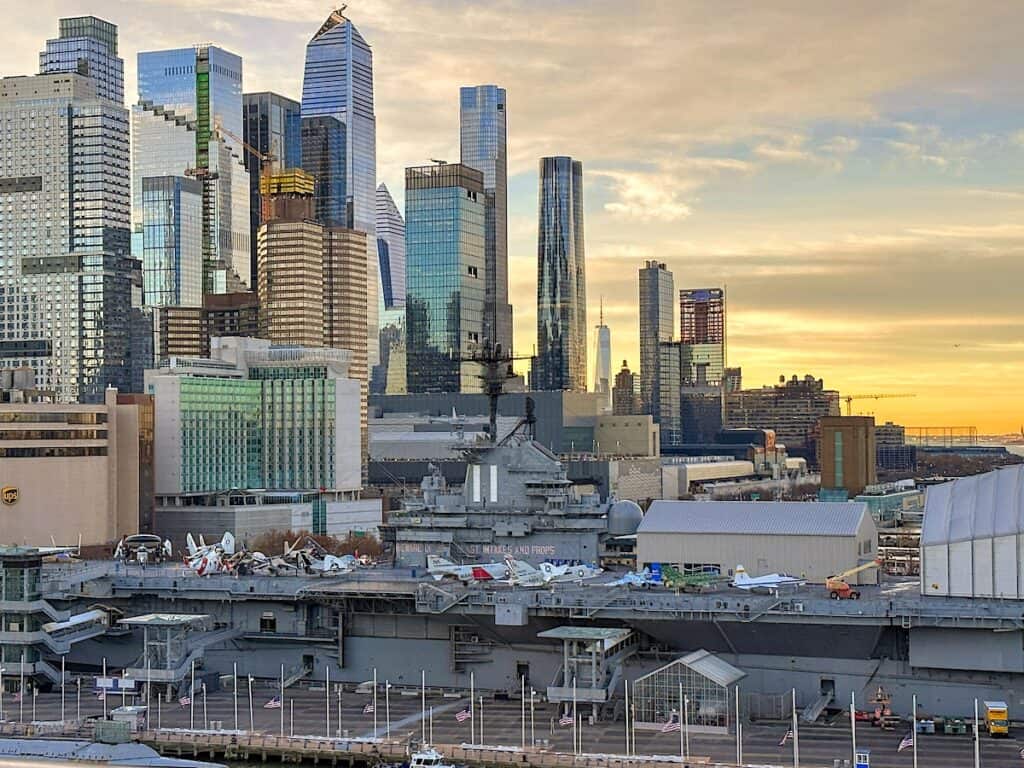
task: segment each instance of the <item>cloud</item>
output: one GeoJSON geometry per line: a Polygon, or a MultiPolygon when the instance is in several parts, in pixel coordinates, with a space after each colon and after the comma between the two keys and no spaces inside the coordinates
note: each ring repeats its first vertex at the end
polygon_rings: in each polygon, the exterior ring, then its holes
{"type": "Polygon", "coordinates": [[[687,218],[693,213],[691,207],[680,199],[680,192],[673,188],[674,180],[661,174],[632,173],[619,171],[594,171],[589,175],[609,179],[617,199],[604,205],[604,210],[617,217],[623,217],[643,221],[656,220],[672,222],[687,218]]]}

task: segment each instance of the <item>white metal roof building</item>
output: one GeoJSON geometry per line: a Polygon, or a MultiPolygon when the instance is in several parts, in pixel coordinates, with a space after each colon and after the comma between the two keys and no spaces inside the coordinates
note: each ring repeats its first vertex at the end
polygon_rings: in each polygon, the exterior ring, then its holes
{"type": "Polygon", "coordinates": [[[927,490],[921,538],[921,592],[928,595],[1024,598],[1024,465],[1017,465],[931,487],[927,490]]]}
{"type": "MultiPolygon", "coordinates": [[[[821,502],[740,502],[654,501],[637,530],[637,567],[657,562],[701,570],[717,569],[723,574],[731,575],[736,565],[742,564],[752,576],[775,572],[784,572],[821,582],[828,577],[873,559],[877,550],[877,531],[866,504],[821,502]]],[[[878,574],[870,571],[859,574],[856,584],[874,583],[878,574]]]]}

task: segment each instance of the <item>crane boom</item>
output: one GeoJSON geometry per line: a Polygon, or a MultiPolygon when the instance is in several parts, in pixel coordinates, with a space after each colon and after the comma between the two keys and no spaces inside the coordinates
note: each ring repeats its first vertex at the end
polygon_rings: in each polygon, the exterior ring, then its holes
{"type": "Polygon", "coordinates": [[[843,396],[841,399],[845,401],[847,410],[847,416],[852,415],[852,400],[869,399],[877,400],[884,399],[907,398],[916,397],[916,393],[876,393],[874,394],[856,394],[843,396]]]}
{"type": "Polygon", "coordinates": [[[272,154],[263,152],[229,130],[223,127],[219,120],[213,125],[213,133],[219,135],[226,136],[235,142],[258,161],[259,167],[260,185],[259,183],[261,205],[260,210],[260,224],[265,223],[271,216],[270,196],[263,191],[269,188],[269,180],[271,164],[277,158],[272,154]]]}
{"type": "Polygon", "coordinates": [[[880,560],[874,560],[855,567],[829,578],[839,580],[843,580],[869,569],[878,567],[882,564],[880,560]]]}

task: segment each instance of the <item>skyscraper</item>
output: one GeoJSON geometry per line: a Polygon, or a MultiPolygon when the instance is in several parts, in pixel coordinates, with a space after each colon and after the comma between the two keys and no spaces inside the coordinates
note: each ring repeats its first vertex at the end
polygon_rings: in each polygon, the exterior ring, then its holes
{"type": "Polygon", "coordinates": [[[611,335],[609,327],[603,323],[603,301],[602,299],[599,323],[595,328],[595,369],[594,392],[607,395],[607,409],[612,409],[611,350],[611,335]]]}
{"type": "MultiPolygon", "coordinates": [[[[230,293],[252,288],[251,269],[249,181],[240,140],[243,134],[242,111],[242,58],[210,44],[188,48],[138,53],[138,81],[139,103],[133,109],[133,154],[132,183],[136,196],[133,203],[132,222],[137,233],[142,224],[141,195],[142,179],[148,176],[183,175],[190,168],[203,182],[203,219],[204,293],[230,293]]],[[[134,247],[142,245],[136,235],[134,247]]]]}
{"type": "Polygon", "coordinates": [[[485,215],[483,173],[460,163],[406,168],[407,293],[406,297],[407,389],[409,393],[480,391],[479,365],[459,362],[482,344],[484,297],[484,223],[485,215]]]}
{"type": "MultiPolygon", "coordinates": [[[[243,140],[262,154],[269,156],[269,173],[279,173],[286,169],[301,167],[300,103],[274,92],[243,93],[243,140]]],[[[260,159],[246,151],[243,156],[245,166],[249,174],[250,206],[250,269],[253,286],[256,282],[257,268],[256,238],[261,216],[261,197],[259,189],[261,170],[260,159]]]]}
{"type": "MultiPolygon", "coordinates": [[[[342,15],[343,8],[332,12],[307,45],[302,96],[302,117],[334,117],[343,126],[345,175],[344,191],[346,222],[324,223],[328,226],[341,226],[367,233],[367,327],[368,361],[371,366],[378,362],[378,310],[379,268],[375,227],[376,191],[376,129],[373,98],[373,70],[371,49],[354,25],[342,15]]],[[[306,166],[304,160],[304,169],[316,175],[316,171],[306,166]]]]}
{"type": "Polygon", "coordinates": [[[655,423],[659,422],[661,397],[658,389],[660,378],[659,368],[660,362],[659,343],[672,341],[674,330],[674,297],[673,276],[664,263],[649,260],[639,272],[639,332],[641,405],[645,412],[653,415],[655,423]]]}
{"type": "Polygon", "coordinates": [[[544,157],[540,161],[538,236],[538,277],[537,354],[532,379],[534,389],[586,391],[587,358],[586,341],[586,295],[582,163],[569,157],[544,157]]]}
{"type": "Polygon", "coordinates": [[[144,302],[147,306],[164,307],[168,306],[199,307],[203,306],[203,264],[201,244],[202,226],[202,185],[198,180],[179,176],[156,176],[142,178],[143,244],[142,258],[144,302]]]}
{"type": "Polygon", "coordinates": [[[621,369],[615,376],[615,382],[612,390],[613,410],[613,415],[635,415],[638,409],[637,396],[637,384],[635,374],[630,371],[626,360],[623,360],[621,369]]]}
{"type": "Polygon", "coordinates": [[[680,327],[682,384],[700,386],[710,384],[720,385],[724,380],[725,367],[726,312],[724,290],[719,288],[680,290],[680,327]]]}
{"type": "Polygon", "coordinates": [[[32,367],[40,388],[54,390],[62,401],[102,402],[107,386],[129,391],[131,383],[131,320],[133,263],[129,253],[129,144],[128,115],[123,105],[97,95],[96,80],[76,73],[0,78],[0,176],[0,235],[0,263],[7,265],[0,273],[0,368],[32,367]]]}
{"type": "Polygon", "coordinates": [[[507,157],[506,90],[495,85],[481,85],[460,88],[460,134],[461,162],[482,172],[484,176],[485,204],[485,285],[484,338],[501,345],[503,350],[512,352],[512,308],[508,300],[507,185],[507,157]]]}
{"type": "Polygon", "coordinates": [[[385,309],[401,308],[405,306],[406,255],[405,230],[405,222],[394,201],[386,185],[382,183],[378,186],[376,196],[376,213],[375,218],[383,300],[385,309]]]}
{"type": "Polygon", "coordinates": [[[96,96],[124,105],[124,73],[123,60],[118,57],[118,35],[116,25],[92,16],[59,19],[59,37],[46,41],[46,49],[40,53],[39,74],[76,73],[90,78],[96,86],[96,96]]]}

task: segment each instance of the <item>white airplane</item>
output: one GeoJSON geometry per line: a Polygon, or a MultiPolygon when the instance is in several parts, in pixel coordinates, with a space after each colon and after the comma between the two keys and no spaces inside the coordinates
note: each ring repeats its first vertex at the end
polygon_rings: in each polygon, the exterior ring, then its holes
{"type": "Polygon", "coordinates": [[[56,545],[54,537],[51,537],[51,546],[42,546],[34,547],[43,557],[44,562],[71,562],[76,560],[80,554],[81,546],[81,534],[79,534],[78,545],[60,546],[56,545]]]}
{"type": "Polygon", "coordinates": [[[783,573],[775,573],[752,577],[747,572],[743,565],[737,565],[734,570],[734,576],[729,586],[747,591],[766,594],[778,594],[780,588],[789,587],[797,587],[806,584],[806,580],[783,573]]]}
{"type": "Polygon", "coordinates": [[[551,580],[543,571],[536,568],[530,563],[507,556],[504,561],[507,571],[507,579],[496,579],[510,585],[528,588],[540,588],[548,585],[551,580]]]}
{"type": "Polygon", "coordinates": [[[201,535],[197,546],[191,533],[187,534],[187,547],[188,553],[184,557],[184,562],[200,576],[209,575],[220,572],[229,572],[232,566],[231,556],[235,554],[235,537],[229,532],[225,532],[221,540],[213,544],[207,545],[201,535]]]}
{"type": "Polygon", "coordinates": [[[434,555],[427,555],[427,571],[437,582],[447,578],[457,579],[465,583],[476,581],[491,581],[509,578],[508,567],[506,563],[491,563],[459,565],[443,557],[434,555]]]}
{"type": "Polygon", "coordinates": [[[576,582],[597,577],[603,573],[603,569],[590,564],[570,565],[557,565],[547,562],[542,562],[539,567],[542,573],[547,577],[548,581],[561,582],[576,582]]]}
{"type": "Polygon", "coordinates": [[[172,546],[170,541],[153,534],[133,534],[122,538],[117,545],[113,556],[115,560],[127,562],[136,562],[142,565],[152,562],[157,563],[172,558],[172,546]]]}
{"type": "Polygon", "coordinates": [[[641,572],[628,572],[618,579],[611,582],[604,583],[599,586],[622,586],[648,588],[661,585],[661,580],[652,573],[650,569],[645,567],[641,572]]]}

